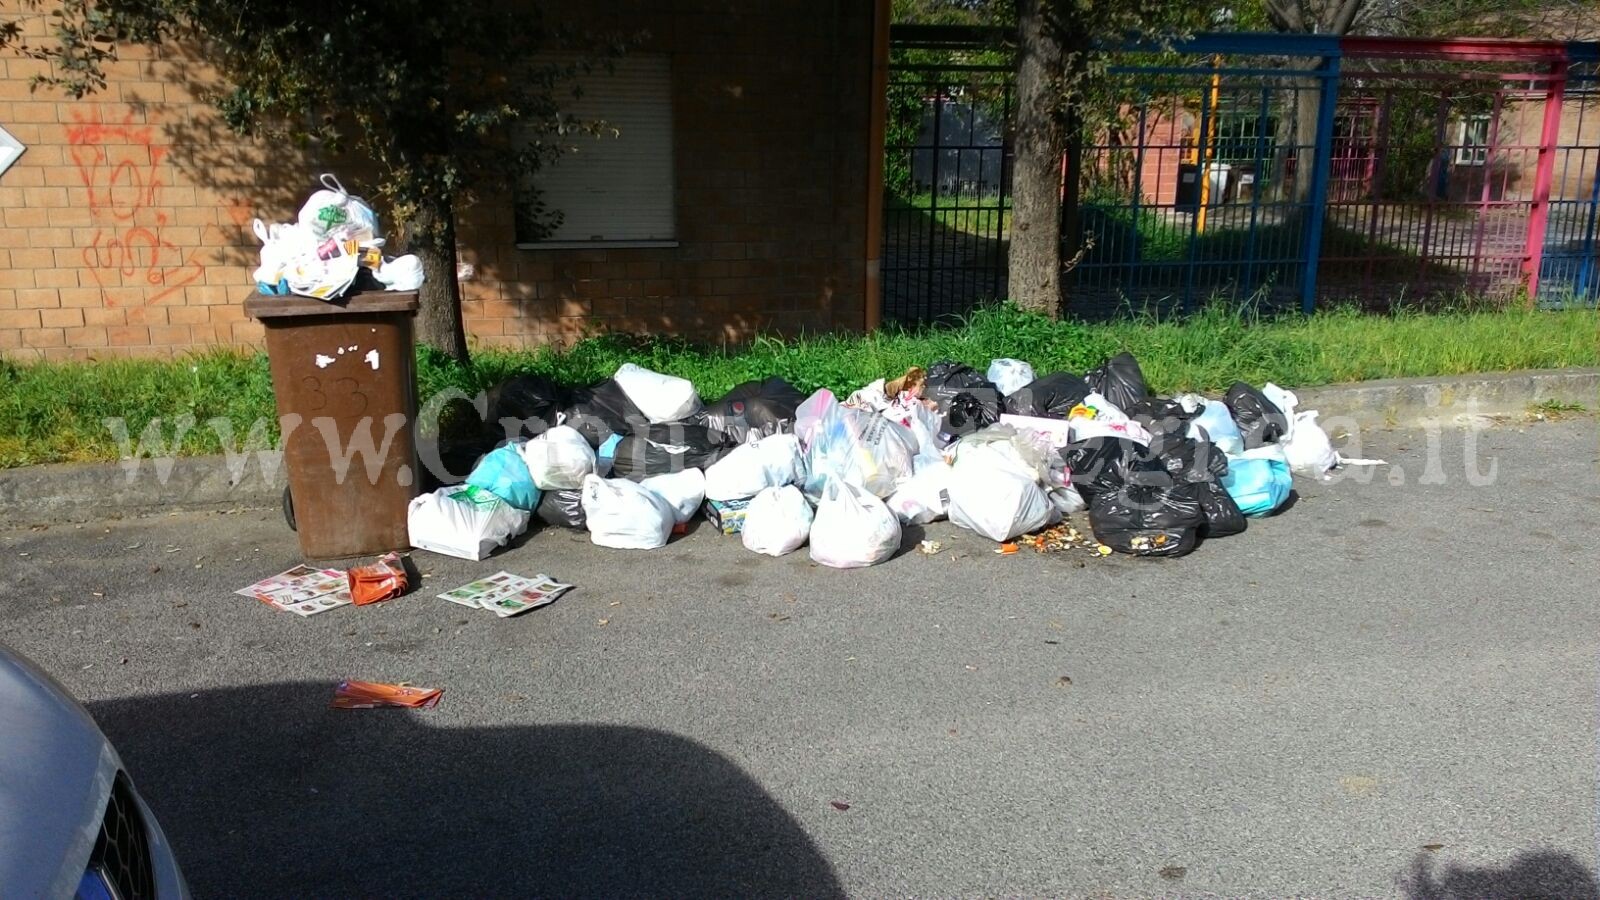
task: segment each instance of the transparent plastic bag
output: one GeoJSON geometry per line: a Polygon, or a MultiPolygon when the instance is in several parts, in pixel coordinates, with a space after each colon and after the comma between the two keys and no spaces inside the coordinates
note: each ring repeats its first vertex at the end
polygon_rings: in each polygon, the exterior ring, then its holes
{"type": "Polygon", "coordinates": [[[805,494],[809,497],[820,497],[827,481],[838,480],[860,487],[876,497],[888,497],[903,482],[913,476],[918,449],[915,437],[909,429],[878,414],[834,404],[828,407],[816,429],[806,456],[805,494]]]}

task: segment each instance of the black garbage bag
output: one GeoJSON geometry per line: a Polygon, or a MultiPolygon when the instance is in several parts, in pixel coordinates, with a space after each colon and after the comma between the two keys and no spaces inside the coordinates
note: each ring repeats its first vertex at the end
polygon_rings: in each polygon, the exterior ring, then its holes
{"type": "Polygon", "coordinates": [[[593,447],[598,448],[613,434],[627,435],[648,423],[648,419],[628,397],[619,384],[612,379],[606,379],[587,387],[572,389],[570,405],[566,408],[567,424],[577,429],[593,447]]]}
{"type": "Polygon", "coordinates": [[[1259,390],[1244,382],[1236,382],[1225,395],[1224,401],[1240,429],[1245,448],[1254,449],[1269,443],[1275,443],[1286,433],[1288,426],[1288,417],[1259,390]]]}
{"type": "Polygon", "coordinates": [[[612,462],[612,475],[637,481],[655,475],[674,473],[690,468],[706,468],[734,449],[738,443],[728,441],[724,433],[714,432],[705,425],[681,423],[666,423],[645,426],[626,436],[615,446],[612,462]]]}
{"type": "Polygon", "coordinates": [[[1199,500],[1197,486],[1186,484],[1165,485],[1140,483],[1138,479],[1131,479],[1128,483],[1098,496],[1090,505],[1089,514],[1090,524],[1097,540],[1116,551],[1141,556],[1179,557],[1192,551],[1198,540],[1199,531],[1207,521],[1199,500]]]}
{"type": "Polygon", "coordinates": [[[798,406],[806,399],[806,395],[782,378],[773,376],[762,381],[750,381],[737,385],[720,400],[707,405],[705,411],[709,414],[744,418],[752,428],[764,435],[792,430],[798,406]]]}
{"type": "Polygon", "coordinates": [[[1139,444],[1127,438],[1097,437],[1066,445],[1059,452],[1069,470],[1071,482],[1086,502],[1092,503],[1096,496],[1119,488],[1125,483],[1130,470],[1162,468],[1160,461],[1145,458],[1139,444]]]}
{"type": "Polygon", "coordinates": [[[416,442],[419,466],[419,493],[431,493],[444,486],[459,483],[469,475],[477,461],[504,440],[497,441],[494,435],[486,430],[462,435],[440,435],[430,438],[419,437],[416,442]]]}
{"type": "Polygon", "coordinates": [[[992,402],[972,393],[962,392],[951,400],[942,420],[937,440],[944,446],[962,436],[970,434],[997,423],[1001,410],[997,392],[992,402]]]}
{"type": "Polygon", "coordinates": [[[702,411],[692,414],[684,423],[704,427],[716,439],[724,443],[736,445],[777,432],[764,432],[754,429],[749,421],[742,416],[728,416],[702,411]]]}
{"type": "Polygon", "coordinates": [[[538,436],[557,424],[557,416],[569,406],[572,398],[570,390],[541,375],[517,375],[487,390],[487,412],[484,426],[499,438],[524,439],[538,436]]]}
{"type": "Polygon", "coordinates": [[[1016,415],[1066,419],[1073,407],[1083,402],[1091,390],[1083,378],[1066,372],[1046,374],[1018,390],[1005,399],[1006,412],[1016,415]]]}
{"type": "Polygon", "coordinates": [[[1201,536],[1206,539],[1230,536],[1245,532],[1248,522],[1236,502],[1218,481],[1205,481],[1192,484],[1206,521],[1200,530],[1201,536]]]}
{"type": "Polygon", "coordinates": [[[1085,374],[1084,379],[1091,389],[1103,396],[1113,404],[1124,411],[1150,396],[1143,374],[1135,358],[1129,353],[1121,353],[1105,361],[1098,367],[1085,374]]]}
{"type": "Polygon", "coordinates": [[[548,490],[543,492],[540,501],[534,510],[534,517],[546,525],[582,530],[586,528],[586,516],[581,502],[582,492],[580,488],[566,490],[548,490]]]}
{"type": "Polygon", "coordinates": [[[1123,411],[1153,435],[1173,435],[1179,437],[1186,435],[1189,424],[1197,415],[1186,410],[1177,401],[1168,399],[1149,397],[1135,403],[1123,411]]]}
{"type": "Polygon", "coordinates": [[[938,411],[942,414],[948,410],[950,404],[959,394],[968,393],[978,398],[988,407],[997,410],[1001,408],[1003,398],[996,386],[981,373],[963,364],[951,361],[941,361],[932,365],[927,371],[922,398],[934,401],[938,406],[938,411]]]}
{"type": "Polygon", "coordinates": [[[1228,464],[1226,455],[1212,443],[1168,434],[1162,434],[1154,437],[1150,445],[1143,452],[1144,456],[1158,461],[1162,469],[1172,476],[1174,481],[1191,483],[1219,481],[1228,474],[1228,464]]]}

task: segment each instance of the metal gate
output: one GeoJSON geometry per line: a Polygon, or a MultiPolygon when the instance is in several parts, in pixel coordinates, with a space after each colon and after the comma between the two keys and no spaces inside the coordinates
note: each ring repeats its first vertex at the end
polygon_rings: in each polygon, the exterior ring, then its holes
{"type": "Polygon", "coordinates": [[[1538,304],[1546,308],[1589,307],[1600,305],[1600,46],[1575,47],[1561,102],[1561,141],[1552,170],[1549,222],[1545,232],[1538,284],[1538,304]]]}
{"type": "Polygon", "coordinates": [[[1263,305],[1286,306],[1310,302],[1317,283],[1317,248],[1321,243],[1333,147],[1317,138],[1328,130],[1339,73],[1338,39],[1311,36],[1290,56],[1276,35],[1208,35],[1174,50],[1132,50],[1119,54],[1101,88],[1102,121],[1085,137],[1082,170],[1075,174],[1079,196],[1078,228],[1063,229],[1063,257],[1081,259],[1065,278],[1066,308],[1077,317],[1103,318],[1127,311],[1163,313],[1188,310],[1212,296],[1252,297],[1263,305]],[[1310,127],[1296,127],[1303,109],[1310,127]]]}
{"type": "MultiPolygon", "coordinates": [[[[1066,312],[1099,319],[1127,311],[1187,311],[1214,300],[1311,311],[1320,303],[1352,303],[1374,310],[1415,303],[1597,305],[1600,287],[1600,44],[1478,39],[1439,40],[1266,34],[1209,34],[1167,47],[1120,47],[1092,93],[1098,112],[1083,135],[1079,171],[1062,170],[1064,199],[1062,259],[1077,261],[1063,278],[1066,312]]],[[[1005,297],[1011,165],[1005,136],[1012,103],[1010,59],[982,29],[894,28],[886,160],[883,310],[888,321],[925,322],[961,315],[984,301],[1005,297]]]]}
{"type": "Polygon", "coordinates": [[[892,28],[885,147],[884,238],[881,268],[884,320],[913,325],[952,318],[968,312],[977,303],[1007,296],[1007,241],[1010,218],[1010,156],[1006,133],[1013,105],[1012,64],[993,29],[899,26],[892,28]]]}

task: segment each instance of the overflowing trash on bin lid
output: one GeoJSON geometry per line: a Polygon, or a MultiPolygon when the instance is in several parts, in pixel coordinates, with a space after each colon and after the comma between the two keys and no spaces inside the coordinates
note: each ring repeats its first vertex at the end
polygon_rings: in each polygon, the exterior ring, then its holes
{"type": "Polygon", "coordinates": [[[377,217],[366,200],[350,195],[332,174],[321,175],[322,188],[313,193],[301,209],[296,222],[269,225],[258,218],[253,221],[253,232],[261,242],[260,264],[252,276],[259,292],[270,295],[298,295],[331,301],[359,289],[405,291],[416,291],[424,281],[421,260],[413,255],[387,257],[382,254],[385,243],[377,217]]]}
{"type": "Polygon", "coordinates": [[[596,546],[640,550],[660,548],[696,514],[755,553],[780,557],[807,545],[814,562],[841,569],[875,565],[898,553],[904,529],[945,519],[996,542],[1009,554],[1024,545],[1043,553],[1078,549],[1096,555],[1183,556],[1207,540],[1242,533],[1249,518],[1270,515],[1287,503],[1294,475],[1322,478],[1342,464],[1376,464],[1340,458],[1312,411],[1300,411],[1296,395],[1270,383],[1260,389],[1238,382],[1222,398],[1153,396],[1133,355],[1121,353],[1083,375],[1036,372],[1023,360],[996,359],[985,372],[946,360],[868,384],[841,401],[826,389],[807,396],[778,377],[741,384],[720,401],[705,404],[686,380],[625,363],[611,378],[583,387],[562,386],[539,376],[517,376],[489,391],[485,444],[499,444],[480,459],[465,483],[415,498],[408,523],[414,546],[478,561],[522,532],[532,521],[586,531],[596,546]],[[1067,517],[1087,512],[1088,528],[1080,531],[1067,517]]]}

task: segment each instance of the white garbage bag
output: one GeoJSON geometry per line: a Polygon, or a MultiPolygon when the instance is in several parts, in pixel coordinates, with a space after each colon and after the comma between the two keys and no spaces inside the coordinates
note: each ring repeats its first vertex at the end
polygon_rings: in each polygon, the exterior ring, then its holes
{"type": "Polygon", "coordinates": [[[408,254],[390,259],[385,259],[380,267],[373,272],[373,277],[384,286],[387,291],[411,291],[418,290],[424,282],[424,272],[422,262],[418,256],[408,254]]]}
{"type": "Polygon", "coordinates": [[[1075,418],[1070,421],[1072,442],[1081,442],[1097,437],[1125,438],[1147,447],[1152,439],[1148,430],[1138,422],[1130,420],[1111,421],[1103,421],[1096,419],[1075,418]]]}
{"type": "Polygon", "coordinates": [[[911,430],[881,415],[835,404],[827,409],[812,436],[805,460],[805,491],[808,497],[820,498],[825,483],[830,480],[842,480],[863,488],[877,498],[892,495],[900,484],[912,476],[918,451],[917,441],[911,430]]]}
{"type": "Polygon", "coordinates": [[[941,458],[936,457],[923,463],[919,456],[919,464],[914,475],[904,483],[885,502],[903,525],[916,524],[926,524],[946,518],[948,509],[948,497],[947,492],[953,468],[941,458]]]}
{"type": "Polygon", "coordinates": [[[596,453],[580,432],[570,426],[559,425],[527,441],[523,448],[523,456],[535,485],[542,490],[568,490],[580,488],[586,476],[596,470],[596,453]]]}
{"type": "Polygon", "coordinates": [[[1004,425],[993,425],[965,437],[955,447],[954,462],[974,468],[994,468],[1009,469],[1043,484],[1060,458],[1050,445],[1048,436],[1004,425]]]}
{"type": "Polygon", "coordinates": [[[619,549],[654,549],[666,545],[675,523],[675,511],[668,501],[640,484],[624,479],[606,479],[590,474],[583,479],[581,501],[592,543],[600,546],[619,549]]]}
{"type": "Polygon", "coordinates": [[[1083,400],[1069,411],[1068,419],[1076,421],[1087,419],[1102,422],[1129,422],[1129,417],[1123,410],[1101,394],[1091,391],[1083,400]]]}
{"type": "Polygon", "coordinates": [[[408,529],[411,546],[478,562],[527,529],[531,513],[518,509],[486,490],[471,486],[451,486],[414,498],[408,508],[408,529]]]}
{"type": "Polygon", "coordinates": [[[1262,386],[1262,395],[1282,412],[1288,423],[1284,434],[1280,437],[1279,442],[1283,442],[1289,440],[1295,426],[1298,399],[1295,393],[1268,382],[1262,386]]]}
{"type": "Polygon", "coordinates": [[[830,478],[825,483],[811,528],[810,557],[820,564],[835,568],[856,568],[869,566],[888,560],[898,550],[901,540],[901,527],[896,517],[881,500],[866,490],[836,478],[830,478]]]}
{"type": "Polygon", "coordinates": [[[1060,513],[1037,481],[1018,468],[965,463],[958,457],[948,488],[950,521],[999,542],[1004,542],[1059,520],[1060,513]]]}
{"type": "Polygon", "coordinates": [[[987,379],[994,384],[1003,396],[1009,396],[1034,381],[1036,377],[1032,366],[1024,361],[1007,358],[993,359],[986,373],[987,379]]]}
{"type": "Polygon", "coordinates": [[[253,274],[253,279],[264,293],[281,293],[280,286],[296,259],[316,256],[317,239],[296,223],[268,225],[258,218],[253,221],[253,232],[262,243],[260,254],[260,264],[253,274]]]}
{"type": "Polygon", "coordinates": [[[1330,438],[1317,422],[1318,410],[1309,410],[1294,413],[1287,436],[1279,441],[1292,471],[1297,474],[1322,478],[1339,464],[1339,456],[1332,446],[1330,438]]]}
{"type": "Polygon", "coordinates": [[[897,401],[881,412],[884,416],[897,423],[906,427],[910,432],[916,447],[918,457],[939,458],[942,454],[942,448],[937,439],[941,423],[941,417],[936,410],[927,406],[920,400],[914,399],[907,403],[897,401]]]}
{"type": "Polygon", "coordinates": [[[631,363],[626,363],[619,368],[613,377],[626,395],[652,423],[680,422],[701,407],[701,402],[692,384],[688,380],[655,372],[631,363]]]}
{"type": "Polygon", "coordinates": [[[1002,414],[999,418],[999,424],[1013,427],[1020,431],[1031,431],[1038,435],[1040,440],[1048,442],[1053,449],[1059,449],[1072,442],[1072,423],[1067,420],[1007,414],[1002,414]]]}
{"type": "Polygon", "coordinates": [[[706,497],[711,500],[724,501],[750,498],[767,488],[803,482],[805,474],[805,463],[797,437],[792,434],[775,434],[738,447],[705,470],[706,497]]]}
{"type": "Polygon", "coordinates": [[[1089,506],[1075,486],[1069,485],[1053,486],[1046,489],[1047,496],[1051,503],[1062,516],[1074,514],[1085,511],[1089,506]]]}
{"type": "Polygon", "coordinates": [[[342,297],[353,284],[359,272],[359,263],[356,257],[348,255],[337,255],[325,260],[314,254],[298,256],[288,264],[281,274],[291,292],[298,295],[329,301],[342,297]]]}
{"type": "Polygon", "coordinates": [[[880,378],[853,392],[845,401],[845,405],[855,408],[876,412],[880,412],[889,407],[891,400],[886,394],[886,379],[880,378]]]}
{"type": "Polygon", "coordinates": [[[675,523],[680,524],[688,522],[698,510],[705,499],[706,475],[700,468],[687,468],[677,472],[652,476],[641,480],[639,484],[664,499],[673,508],[675,523]]]}
{"type": "Polygon", "coordinates": [[[314,192],[299,211],[298,224],[319,239],[341,233],[359,238],[364,234],[368,240],[382,237],[377,218],[370,205],[361,198],[350,195],[332,174],[324,174],[319,178],[324,188],[314,192]]]}
{"type": "Polygon", "coordinates": [[[790,553],[806,543],[811,530],[814,515],[811,506],[799,489],[792,485],[762,489],[750,502],[745,511],[742,538],[745,547],[754,552],[776,557],[790,553]]]}

